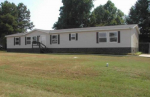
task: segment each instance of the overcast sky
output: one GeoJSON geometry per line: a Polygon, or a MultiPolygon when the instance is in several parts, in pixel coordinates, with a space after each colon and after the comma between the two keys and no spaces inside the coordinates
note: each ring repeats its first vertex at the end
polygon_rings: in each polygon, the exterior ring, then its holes
{"type": "MultiPolygon", "coordinates": [[[[21,2],[25,4],[30,11],[31,13],[31,20],[34,24],[36,26],[34,27],[38,29],[51,30],[52,28],[54,23],[58,20],[59,14],[59,8],[63,5],[61,1],[63,0],[7,0],[7,1],[15,3],[16,5],[21,2]]],[[[131,7],[132,6],[136,3],[137,0],[111,0],[115,5],[118,9],[122,10],[126,15],[128,14],[131,7]]],[[[95,8],[100,5],[104,5],[108,0],[95,0],[94,3],[94,8],[95,8]]],[[[0,0],[0,2],[4,2],[6,0],[0,0]]]]}

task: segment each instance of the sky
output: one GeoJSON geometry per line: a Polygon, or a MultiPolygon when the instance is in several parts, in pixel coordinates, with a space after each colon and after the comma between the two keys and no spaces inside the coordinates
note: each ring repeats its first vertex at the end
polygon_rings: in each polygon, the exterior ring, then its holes
{"type": "MultiPolygon", "coordinates": [[[[56,21],[57,22],[59,15],[59,10],[61,6],[63,6],[62,2],[61,1],[63,0],[7,0],[7,1],[15,3],[17,5],[19,4],[17,3],[22,3],[27,6],[27,7],[30,11],[30,15],[31,15],[30,19],[33,23],[35,25],[34,29],[41,29],[48,30],[52,30],[53,25],[56,21]]],[[[125,13],[125,15],[128,15],[130,8],[135,4],[137,0],[111,0],[115,5],[116,7],[125,13]]],[[[104,5],[108,0],[95,0],[94,3],[94,7],[93,9],[100,5],[104,5]]],[[[0,0],[0,3],[6,1],[4,0],[0,0]]]]}

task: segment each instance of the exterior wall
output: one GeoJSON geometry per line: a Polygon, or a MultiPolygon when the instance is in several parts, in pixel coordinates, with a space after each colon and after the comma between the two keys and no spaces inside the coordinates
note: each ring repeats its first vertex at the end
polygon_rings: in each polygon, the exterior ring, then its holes
{"type": "Polygon", "coordinates": [[[7,49],[10,48],[24,48],[25,46],[25,37],[24,36],[20,36],[21,40],[21,45],[14,45],[14,37],[8,37],[7,40],[7,49]]]}
{"type": "Polygon", "coordinates": [[[134,53],[138,52],[139,50],[139,35],[136,29],[132,29],[131,32],[131,47],[133,48],[132,51],[134,53]]]}
{"type": "MultiPolygon", "coordinates": [[[[35,32],[30,33],[25,36],[20,36],[21,38],[21,45],[14,45],[14,37],[8,37],[7,40],[7,48],[32,48],[32,37],[34,36],[38,36],[41,35],[39,36],[44,35],[46,38],[46,44],[47,46],[49,42],[47,42],[48,37],[49,39],[49,34],[37,31],[33,31],[35,32]],[[25,46],[25,37],[31,37],[31,44],[26,44],[25,46]]],[[[41,37],[40,40],[41,42],[41,37]]],[[[35,48],[36,48],[36,47],[35,46],[35,48]]]]}
{"type": "MultiPolygon", "coordinates": [[[[129,30],[121,30],[120,33],[120,43],[112,43],[108,42],[104,43],[96,43],[96,31],[94,32],[79,32],[78,34],[78,38],[77,42],[76,40],[73,40],[69,41],[69,33],[61,33],[60,36],[60,44],[50,44],[50,40],[49,43],[47,46],[49,48],[108,48],[113,47],[111,48],[120,47],[131,47],[131,38],[128,37],[131,37],[131,31],[129,30]]],[[[116,32],[114,31],[99,31],[101,32],[105,32],[107,33],[112,32],[116,32]]]]}
{"type": "MultiPolygon", "coordinates": [[[[54,35],[53,34],[43,33],[44,32],[35,31],[26,35],[27,36],[21,36],[21,45],[14,45],[14,37],[8,37],[7,40],[7,47],[9,52],[35,52],[40,53],[40,50],[38,49],[32,49],[32,44],[28,45],[25,45],[25,37],[31,37],[31,42],[33,36],[39,36],[44,35],[46,38],[46,44],[49,53],[60,53],[58,52],[65,53],[85,53],[92,53],[109,54],[121,54],[132,53],[130,52],[134,50],[133,49],[137,48],[137,46],[135,46],[134,42],[138,42],[138,39],[135,37],[139,35],[135,33],[137,31],[135,30],[120,30],[116,31],[111,30],[113,31],[102,31],[84,32],[78,32],[78,40],[73,40],[69,41],[69,34],[71,33],[59,33],[60,37],[60,44],[50,44],[50,35],[54,35]],[[103,32],[107,33],[112,32],[117,32],[120,31],[120,43],[112,43],[108,42],[104,43],[97,43],[96,40],[96,32],[103,32]],[[132,41],[131,39],[132,37],[132,41]]],[[[41,43],[41,39],[40,37],[40,41],[41,43]]]]}

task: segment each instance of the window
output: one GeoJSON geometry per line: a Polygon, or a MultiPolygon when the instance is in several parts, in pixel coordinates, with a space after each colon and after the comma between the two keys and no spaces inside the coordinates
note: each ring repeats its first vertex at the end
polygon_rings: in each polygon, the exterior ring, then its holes
{"type": "Polygon", "coordinates": [[[99,42],[107,42],[107,37],[106,33],[99,33],[99,42]]]}
{"type": "Polygon", "coordinates": [[[37,37],[35,35],[33,38],[33,44],[36,44],[37,42],[37,37]]]}
{"type": "Polygon", "coordinates": [[[31,44],[31,37],[26,37],[26,44],[31,44]]]}
{"type": "Polygon", "coordinates": [[[76,33],[71,33],[71,40],[76,40],[76,33]]]}
{"type": "Polygon", "coordinates": [[[118,42],[118,33],[116,32],[110,32],[109,35],[109,41],[112,42],[118,42]]]}
{"type": "Polygon", "coordinates": [[[20,45],[20,38],[18,37],[19,38],[15,38],[15,45],[20,45]]]}
{"type": "Polygon", "coordinates": [[[58,35],[52,35],[52,40],[51,38],[52,44],[57,44],[58,42],[58,35]]]}

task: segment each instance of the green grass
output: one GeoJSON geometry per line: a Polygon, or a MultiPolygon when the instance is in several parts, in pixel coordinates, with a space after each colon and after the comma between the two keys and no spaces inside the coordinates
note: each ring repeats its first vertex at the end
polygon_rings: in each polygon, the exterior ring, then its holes
{"type": "Polygon", "coordinates": [[[0,97],[150,97],[150,58],[144,58],[136,56],[115,56],[107,55],[77,54],[32,54],[16,53],[12,53],[0,52],[0,97]],[[109,67],[106,67],[106,63],[109,63],[109,67]]]}

